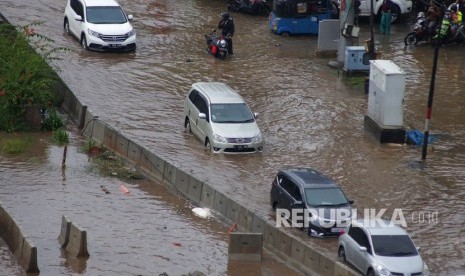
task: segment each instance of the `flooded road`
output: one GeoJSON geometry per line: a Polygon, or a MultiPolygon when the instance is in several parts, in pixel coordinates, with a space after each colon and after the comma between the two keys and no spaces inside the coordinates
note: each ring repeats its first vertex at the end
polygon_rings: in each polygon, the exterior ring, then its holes
{"type": "MultiPolygon", "coordinates": [[[[463,138],[465,133],[465,96],[462,91],[465,84],[465,59],[461,45],[440,49],[431,127],[431,133],[442,134],[441,139],[433,145],[425,164],[420,164],[421,148],[412,146],[379,145],[366,135],[362,127],[368,99],[360,86],[352,86],[335,70],[327,66],[330,59],[314,59],[317,37],[279,37],[269,31],[266,17],[253,17],[233,13],[236,29],[233,58],[224,61],[214,59],[205,53],[204,35],[216,26],[219,14],[225,10],[225,1],[146,0],[119,1],[128,13],[134,15],[133,24],[137,31],[138,48],[135,54],[106,54],[82,51],[78,42],[62,33],[64,0],[35,1],[19,0],[0,0],[1,12],[14,24],[25,24],[35,20],[45,20],[44,24],[37,27],[37,31],[55,40],[57,46],[70,47],[73,51],[54,63],[61,70],[59,74],[78,97],[93,113],[145,147],[232,197],[272,221],[269,204],[269,190],[273,176],[279,168],[296,166],[316,168],[338,181],[350,198],[355,200],[355,208],[393,209],[401,207],[408,224],[408,229],[434,275],[453,275],[465,273],[465,236],[462,231],[465,208],[465,143],[463,138]],[[267,141],[263,154],[234,156],[208,154],[197,139],[184,132],[182,110],[184,99],[191,84],[198,81],[217,81],[224,82],[237,89],[254,111],[261,113],[258,123],[267,141]],[[437,211],[439,222],[415,219],[437,211]]],[[[391,59],[407,73],[404,118],[406,128],[423,129],[433,58],[433,49],[429,47],[404,48],[403,36],[410,30],[406,20],[392,27],[392,37],[382,37],[376,32],[377,47],[384,59],[391,59]]],[[[321,249],[335,255],[336,239],[326,240],[306,239],[321,249]]],[[[369,25],[364,21],[361,25],[360,45],[369,37],[369,25]]]]}
{"type": "MultiPolygon", "coordinates": [[[[235,265],[228,264],[228,226],[220,223],[212,216],[203,218],[195,215],[192,211],[193,206],[184,199],[173,194],[161,185],[145,180],[127,180],[101,175],[97,164],[81,151],[85,142],[76,129],[70,129],[72,143],[68,148],[65,170],[61,167],[64,148],[51,144],[50,137],[42,134],[29,136],[37,150],[28,149],[27,153],[14,156],[0,156],[0,200],[4,206],[12,215],[37,248],[40,275],[125,275],[158,275],[164,273],[171,275],[184,275],[196,271],[202,272],[206,275],[239,275],[243,264],[235,265]],[[62,215],[68,216],[70,220],[87,232],[88,250],[91,257],[87,260],[79,260],[66,256],[65,251],[60,250],[59,239],[62,215]],[[121,184],[129,190],[129,194],[122,191],[121,184]],[[101,185],[107,189],[108,193],[102,190],[101,185]]],[[[248,266],[264,275],[302,275],[277,261],[269,255],[265,253],[263,265],[248,266]]],[[[26,275],[18,266],[7,247],[1,240],[0,245],[0,275],[26,275]]],[[[114,162],[112,174],[122,172],[114,162]]],[[[19,136],[17,135],[0,135],[0,140],[19,136]]]]}

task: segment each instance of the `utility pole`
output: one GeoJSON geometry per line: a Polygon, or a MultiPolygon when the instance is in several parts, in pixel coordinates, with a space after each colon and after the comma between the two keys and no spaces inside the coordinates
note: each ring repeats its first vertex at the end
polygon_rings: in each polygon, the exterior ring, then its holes
{"type": "MultiPolygon", "coordinates": [[[[435,79],[437,68],[437,64],[439,52],[439,48],[441,47],[443,38],[441,33],[438,30],[437,39],[435,43],[435,47],[433,59],[433,64],[431,80],[426,113],[425,126],[424,137],[423,137],[422,160],[426,160],[429,135],[429,127],[432,111],[435,83],[435,79]]],[[[433,4],[438,6],[441,10],[441,15],[443,15],[445,11],[445,7],[443,3],[438,3],[433,0],[433,4]]],[[[443,29],[442,28],[443,21],[440,22],[439,30],[443,29]]]]}
{"type": "Polygon", "coordinates": [[[342,35],[346,23],[353,26],[354,24],[354,15],[353,2],[354,0],[340,0],[340,8],[339,19],[340,27],[338,51],[337,58],[337,62],[340,64],[344,64],[345,56],[345,49],[348,44],[352,44],[350,38],[347,38],[342,35]]]}

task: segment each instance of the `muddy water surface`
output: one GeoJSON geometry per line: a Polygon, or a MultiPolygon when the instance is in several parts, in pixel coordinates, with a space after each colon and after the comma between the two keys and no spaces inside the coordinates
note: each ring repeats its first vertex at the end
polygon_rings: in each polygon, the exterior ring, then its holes
{"type": "MultiPolygon", "coordinates": [[[[367,99],[362,86],[352,86],[335,70],[327,66],[329,59],[314,59],[317,37],[279,37],[269,32],[266,18],[235,14],[236,34],[234,38],[235,56],[225,61],[219,61],[205,54],[204,34],[216,26],[219,13],[225,10],[225,1],[141,1],[120,1],[127,11],[135,16],[134,24],[138,37],[138,50],[130,54],[104,54],[83,51],[76,40],[62,33],[64,1],[0,0],[1,12],[15,24],[24,24],[34,20],[46,20],[37,30],[55,40],[57,45],[75,50],[54,64],[61,69],[60,75],[79,98],[94,114],[153,151],[237,200],[270,220],[274,217],[269,208],[269,190],[271,181],[277,170],[283,167],[308,166],[321,170],[338,181],[360,211],[364,208],[401,208],[408,223],[408,229],[435,275],[453,275],[465,272],[463,224],[465,173],[464,119],[465,111],[463,46],[453,46],[440,49],[431,128],[431,132],[442,134],[441,139],[434,144],[425,164],[420,164],[421,148],[410,146],[379,145],[364,133],[363,124],[367,99]],[[184,132],[182,112],[183,101],[191,84],[198,81],[222,81],[237,89],[255,111],[260,112],[258,123],[265,135],[266,149],[262,154],[241,156],[225,156],[206,153],[198,139],[184,132]],[[415,219],[419,215],[437,212],[439,222],[415,219]]],[[[377,46],[384,59],[391,59],[407,73],[404,118],[406,128],[423,129],[433,58],[433,49],[429,47],[404,48],[403,37],[411,29],[407,20],[393,26],[391,37],[376,36],[377,46]]],[[[322,250],[335,256],[337,241],[329,240],[307,239],[322,250]]],[[[368,23],[362,21],[360,43],[369,37],[368,23]]]]}
{"type": "MultiPolygon", "coordinates": [[[[4,156],[0,158],[0,200],[38,249],[38,265],[42,275],[158,275],[164,272],[170,275],[181,275],[196,271],[202,272],[208,275],[237,275],[242,272],[243,263],[228,264],[227,258],[228,244],[228,226],[218,222],[213,216],[206,218],[196,216],[192,211],[193,206],[182,198],[166,190],[162,185],[145,180],[129,181],[116,177],[121,171],[116,165],[110,173],[115,177],[106,177],[99,174],[98,166],[82,150],[84,141],[76,130],[70,129],[72,143],[67,150],[66,167],[62,170],[63,147],[54,146],[47,135],[28,136],[35,144],[36,150],[28,149],[28,153],[15,156],[4,156]],[[87,231],[89,260],[79,260],[66,255],[65,251],[60,250],[58,239],[63,214],[68,216],[71,221],[87,231]]],[[[301,275],[280,263],[269,255],[265,253],[263,265],[246,264],[250,271],[265,275],[301,275]]],[[[0,275],[26,275],[18,266],[3,240],[0,244],[0,275]]],[[[10,139],[18,135],[2,135],[1,139],[10,139]]]]}

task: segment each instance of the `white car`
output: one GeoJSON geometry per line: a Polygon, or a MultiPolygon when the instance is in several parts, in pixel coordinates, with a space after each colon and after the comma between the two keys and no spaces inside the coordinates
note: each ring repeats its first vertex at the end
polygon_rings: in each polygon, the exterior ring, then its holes
{"type": "Polygon", "coordinates": [[[353,220],[351,224],[346,228],[344,234],[339,237],[339,244],[338,255],[341,260],[351,264],[365,275],[370,276],[393,276],[397,275],[410,276],[429,276],[429,269],[422,259],[417,248],[410,237],[404,229],[395,225],[390,225],[388,221],[366,220],[361,219],[359,220],[353,220]]]}
{"type": "MultiPolygon", "coordinates": [[[[394,23],[398,20],[401,15],[410,13],[412,10],[412,0],[391,0],[393,4],[392,11],[392,17],[391,22],[394,23]]],[[[371,12],[371,2],[373,1],[374,5],[373,6],[373,13],[377,16],[381,16],[381,6],[384,0],[360,0],[360,12],[359,16],[370,16],[371,12]]]]}
{"type": "Polygon", "coordinates": [[[84,49],[103,51],[107,50],[132,51],[136,50],[136,33],[130,22],[134,17],[126,14],[115,0],[68,0],[65,10],[63,26],[65,32],[72,35],[78,39],[84,49]]]}
{"type": "Polygon", "coordinates": [[[245,153],[262,152],[264,144],[264,139],[258,126],[256,120],[258,113],[252,113],[248,106],[240,95],[230,87],[225,84],[217,82],[200,82],[192,85],[192,87],[186,98],[184,106],[184,127],[189,131],[195,134],[202,142],[208,151],[216,153],[245,153]]]}

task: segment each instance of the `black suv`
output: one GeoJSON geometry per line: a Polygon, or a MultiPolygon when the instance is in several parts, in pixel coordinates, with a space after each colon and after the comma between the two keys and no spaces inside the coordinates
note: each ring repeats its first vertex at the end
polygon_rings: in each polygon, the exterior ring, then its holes
{"type": "Polygon", "coordinates": [[[337,184],[332,180],[318,171],[310,168],[294,168],[290,169],[285,169],[278,172],[272,184],[270,195],[270,203],[272,208],[276,210],[276,214],[290,221],[290,225],[307,229],[309,235],[318,237],[327,236],[336,236],[340,234],[348,224],[352,217],[352,207],[353,201],[348,199],[337,184]],[[296,214],[295,218],[292,217],[292,213],[296,214]]]}

